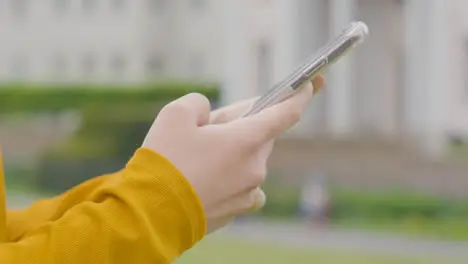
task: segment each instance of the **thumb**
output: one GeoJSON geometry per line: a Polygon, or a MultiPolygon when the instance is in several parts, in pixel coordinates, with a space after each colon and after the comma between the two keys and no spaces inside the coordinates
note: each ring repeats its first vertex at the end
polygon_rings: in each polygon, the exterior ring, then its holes
{"type": "Polygon", "coordinates": [[[173,101],[167,105],[162,109],[160,114],[161,118],[167,118],[168,123],[171,124],[177,123],[178,124],[184,123],[190,126],[194,126],[198,127],[203,126],[208,124],[210,116],[211,106],[209,100],[204,95],[197,93],[191,93],[177,99],[173,101]]]}
{"type": "Polygon", "coordinates": [[[257,96],[257,98],[249,99],[221,108],[211,112],[210,119],[210,124],[221,124],[230,122],[238,118],[249,109],[258,98],[257,96]]]}
{"type": "Polygon", "coordinates": [[[241,133],[247,133],[244,137],[249,138],[249,142],[257,146],[262,145],[269,141],[278,137],[285,132],[299,121],[305,108],[312,97],[314,88],[310,83],[291,97],[282,102],[265,109],[258,113],[257,114],[234,121],[228,124],[228,126],[233,126],[241,133]]]}

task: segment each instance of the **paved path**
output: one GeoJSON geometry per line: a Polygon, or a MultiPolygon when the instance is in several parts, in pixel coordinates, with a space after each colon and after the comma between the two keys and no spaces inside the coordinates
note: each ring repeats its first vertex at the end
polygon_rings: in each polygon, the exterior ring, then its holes
{"type": "MultiPolygon", "coordinates": [[[[401,255],[463,259],[468,260],[468,242],[447,242],[431,240],[420,240],[408,238],[400,235],[387,235],[365,234],[361,232],[340,230],[313,230],[302,225],[298,224],[293,224],[275,223],[248,220],[238,222],[219,232],[229,236],[249,239],[256,242],[268,242],[308,248],[351,251],[358,252],[369,252],[396,255],[401,255]]],[[[24,207],[31,203],[37,197],[21,194],[10,194],[8,202],[10,207],[24,207]]]]}
{"type": "Polygon", "coordinates": [[[458,258],[468,260],[468,242],[448,242],[412,239],[400,236],[365,234],[361,232],[338,230],[313,230],[299,224],[285,224],[244,221],[232,225],[221,232],[231,236],[245,238],[260,242],[269,242],[311,248],[352,251],[357,252],[369,252],[396,255],[422,256],[426,257],[458,258]]]}

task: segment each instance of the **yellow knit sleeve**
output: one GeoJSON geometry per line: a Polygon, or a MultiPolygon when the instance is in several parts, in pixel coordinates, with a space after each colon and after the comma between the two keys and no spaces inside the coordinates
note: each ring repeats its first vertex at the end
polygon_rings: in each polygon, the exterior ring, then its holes
{"type": "Polygon", "coordinates": [[[206,221],[200,201],[189,183],[172,164],[163,157],[147,149],[139,149],[124,169],[112,180],[103,182],[86,201],[82,201],[64,212],[62,216],[25,231],[16,242],[0,244],[0,263],[23,264],[36,264],[107,263],[111,264],[144,263],[170,263],[200,240],[206,233],[206,221]]]}
{"type": "Polygon", "coordinates": [[[118,180],[122,177],[122,173],[116,173],[93,178],[71,189],[60,195],[53,197],[36,201],[31,205],[23,209],[11,209],[6,212],[6,226],[7,242],[14,242],[20,240],[26,233],[39,227],[47,222],[54,221],[60,218],[70,209],[82,202],[91,201],[94,195],[107,184],[118,180]]]}

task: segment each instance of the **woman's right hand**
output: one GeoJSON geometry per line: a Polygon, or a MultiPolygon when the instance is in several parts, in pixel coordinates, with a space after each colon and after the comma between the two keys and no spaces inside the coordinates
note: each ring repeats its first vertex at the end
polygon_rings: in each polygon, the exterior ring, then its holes
{"type": "MultiPolygon", "coordinates": [[[[290,98],[255,115],[246,118],[238,119],[239,110],[243,111],[242,107],[226,108],[222,122],[212,121],[215,116],[210,113],[210,104],[207,98],[199,94],[190,94],[170,103],[163,108],[154,122],[144,142],[143,147],[156,151],[171,161],[193,186],[203,205],[209,233],[223,226],[236,216],[263,207],[265,196],[259,187],[264,181],[267,171],[267,161],[270,155],[273,141],[291,127],[298,122],[313,93],[314,88],[310,85],[290,98]]],[[[322,76],[313,81],[316,89],[322,88],[323,84],[322,76]]],[[[223,112],[217,111],[218,115],[223,112]]]]}

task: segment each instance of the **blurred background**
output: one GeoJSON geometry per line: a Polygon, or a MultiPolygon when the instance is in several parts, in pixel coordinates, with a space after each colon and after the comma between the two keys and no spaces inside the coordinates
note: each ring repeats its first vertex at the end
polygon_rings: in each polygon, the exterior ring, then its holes
{"type": "Polygon", "coordinates": [[[317,95],[300,124],[278,141],[270,163],[270,175],[264,187],[268,196],[268,203],[262,211],[242,218],[200,244],[180,259],[179,263],[421,263],[466,263],[468,255],[468,73],[468,2],[462,0],[127,0],[0,0],[0,137],[7,174],[9,207],[23,207],[38,199],[56,194],[95,176],[120,169],[140,144],[158,110],[166,103],[189,92],[201,92],[210,98],[214,108],[260,94],[283,78],[353,20],[362,20],[368,24],[371,34],[363,45],[328,70],[326,90],[317,95]]]}

